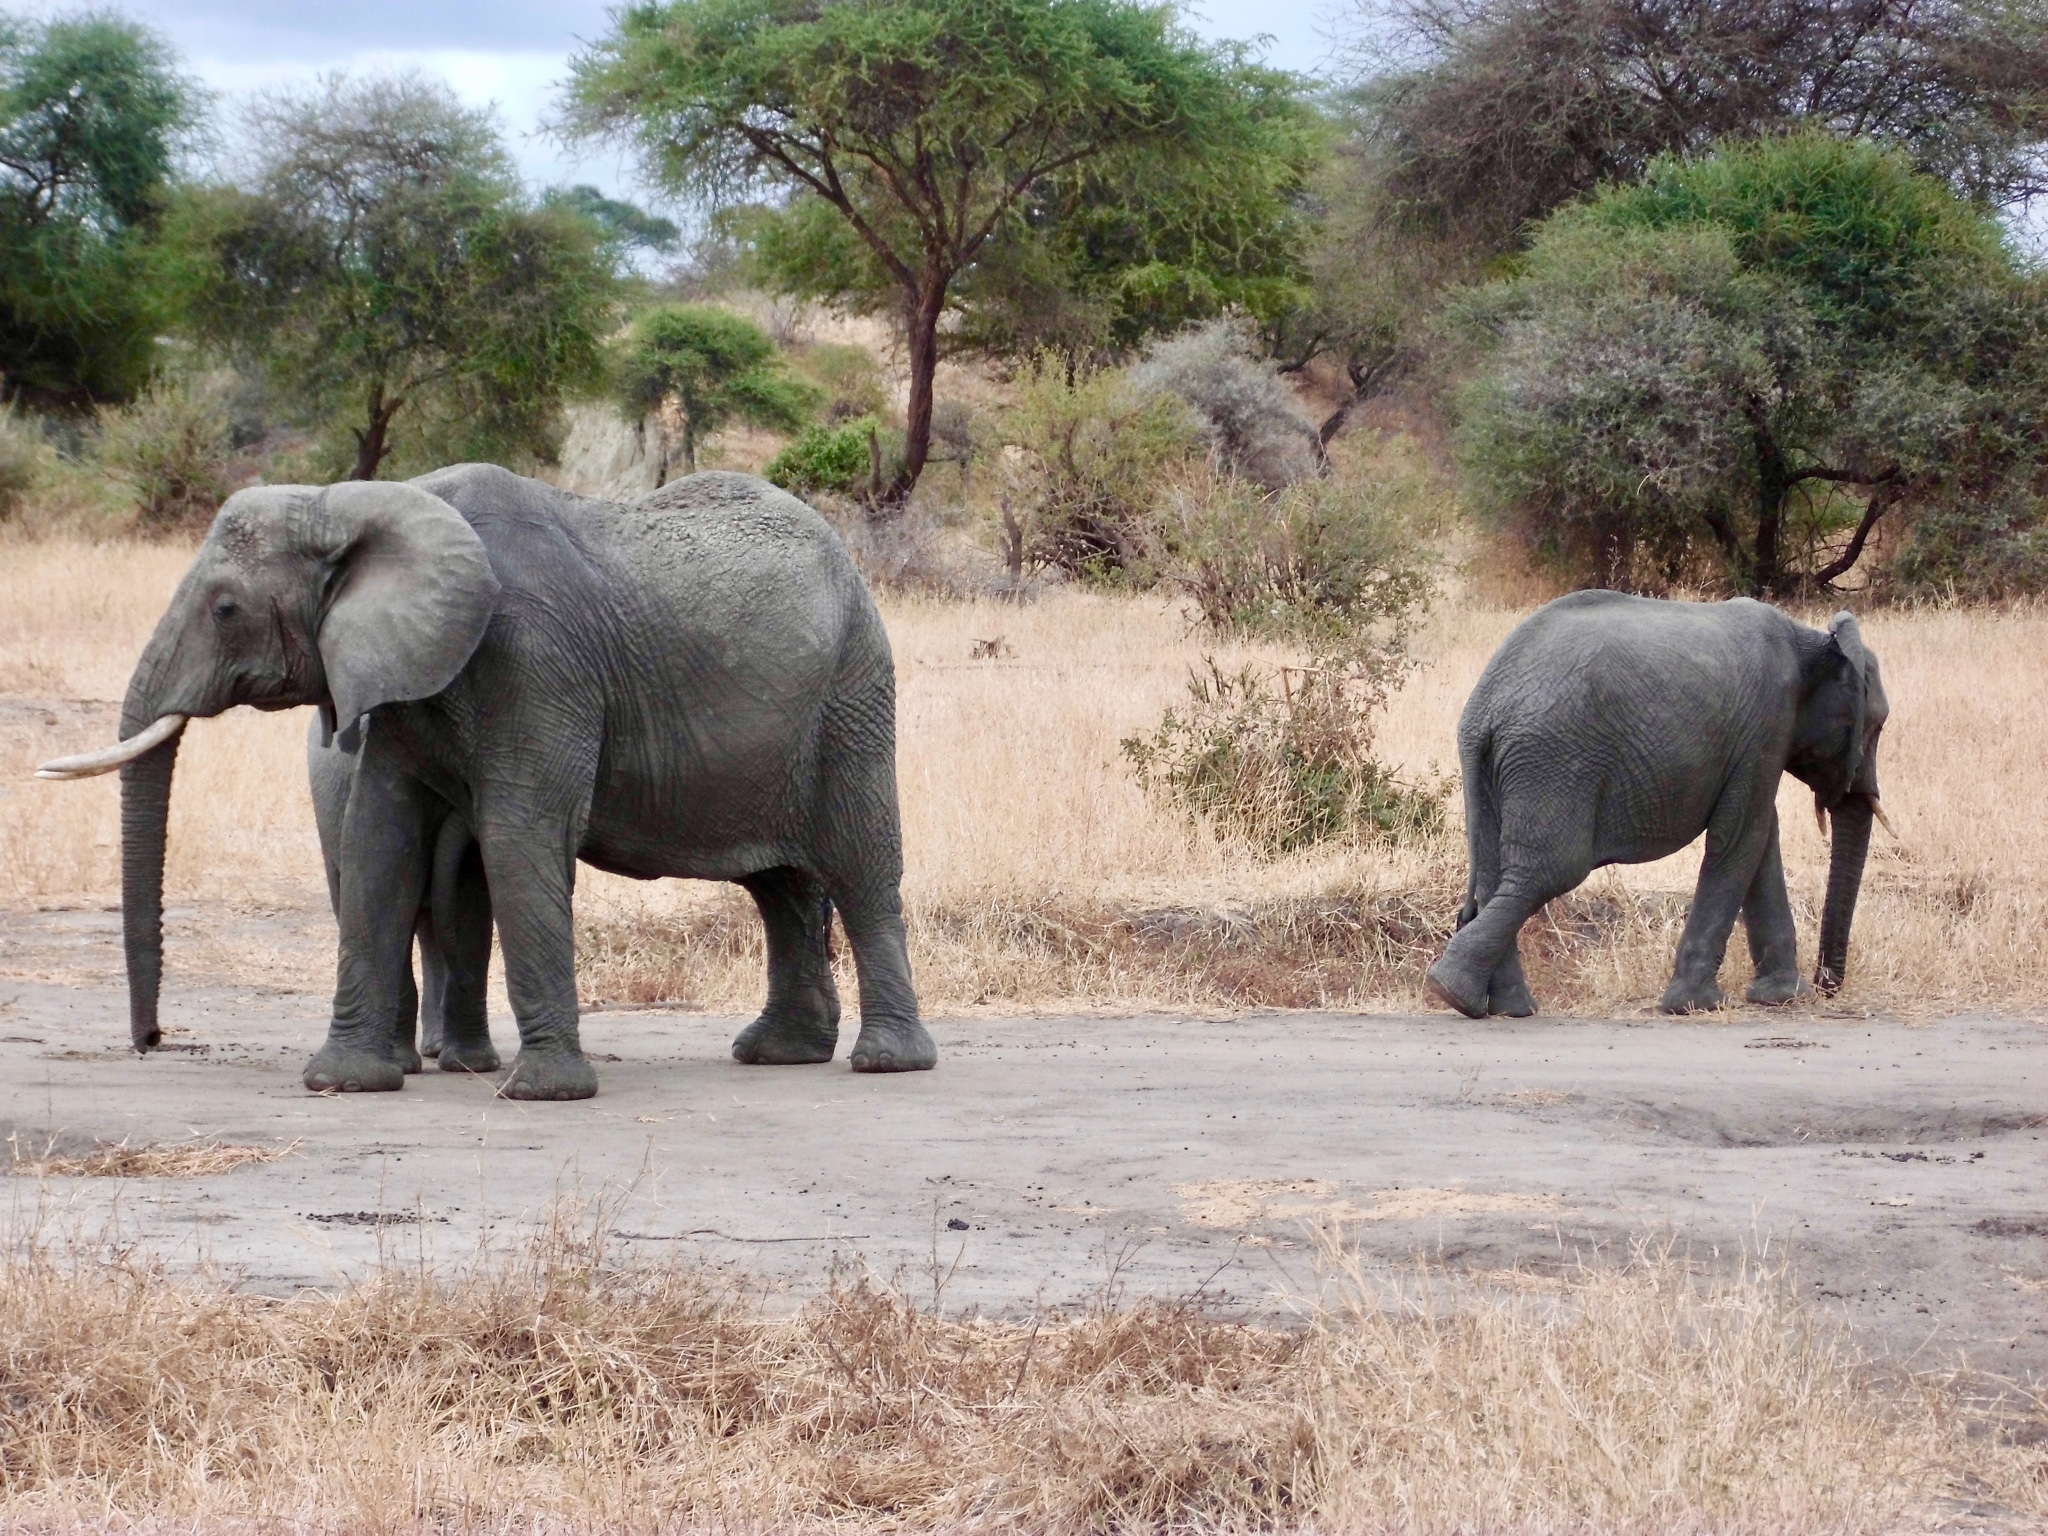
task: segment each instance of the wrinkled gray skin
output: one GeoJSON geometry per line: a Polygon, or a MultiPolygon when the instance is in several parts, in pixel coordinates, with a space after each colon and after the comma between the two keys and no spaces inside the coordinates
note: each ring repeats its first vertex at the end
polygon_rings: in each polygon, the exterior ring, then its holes
{"type": "MultiPolygon", "coordinates": [[[[437,833],[429,870],[427,899],[421,904],[413,929],[421,966],[416,987],[409,966],[396,1029],[396,1048],[408,1074],[422,1070],[424,1058],[438,1058],[442,1071],[495,1072],[502,1063],[489,1037],[486,999],[491,933],[490,901],[480,850],[465,820],[450,813],[437,833]]],[[[309,729],[308,760],[310,787],[331,901],[338,919],[341,909],[341,857],[343,826],[360,750],[362,730],[331,735],[317,716],[309,729]]]]}
{"type": "MultiPolygon", "coordinates": [[[[340,962],[331,1032],[303,1074],[313,1091],[399,1089],[410,1061],[400,1047],[413,938],[448,818],[460,816],[480,848],[521,1046],[501,1091],[512,1098],[577,1099],[596,1092],[596,1073],[580,1051],[570,908],[576,859],[635,878],[677,876],[738,881],[754,896],[767,929],[768,1005],[733,1045],[743,1063],[826,1062],[836,1049],[838,1002],[829,971],[828,923],[837,905],[858,965],[863,1020],[850,1063],[861,1072],[926,1069],[937,1053],[917,1014],[901,919],[892,659],[878,613],[836,536],[810,508],[757,478],[717,473],[689,477],[630,507],[580,498],[491,466],[463,465],[407,482],[251,488],[226,503],[137,666],[122,711],[124,740],[168,712],[207,718],[231,707],[319,704],[332,727],[368,717],[338,837],[340,962]]],[[[124,913],[135,1045],[157,1043],[164,831],[176,750],[176,737],[123,767],[124,913]]]]}
{"type": "Polygon", "coordinates": [[[1526,1016],[1536,1011],[1517,952],[1520,927],[1541,905],[1577,887],[1596,867],[1664,858],[1706,832],[1703,866],[1662,1009],[1676,1013],[1722,1006],[1718,974],[1738,912],[1745,920],[1756,976],[1746,995],[1752,1003],[1779,1004],[1811,990],[1798,972],[1795,926],[1784,879],[1776,805],[1781,774],[1789,772],[1813,789],[1817,808],[1833,817],[1833,848],[1815,984],[1832,993],[1845,975],[1848,940],[1878,799],[1876,752],[1889,709],[1876,660],[1863,646],[1855,619],[1844,611],[1821,633],[1751,599],[1705,604],[1657,601],[1607,592],[1582,592],[1548,604],[1517,627],[1489,663],[1460,718],[1459,735],[1471,868],[1468,899],[1446,952],[1428,972],[1431,991],[1469,1016],[1526,1016]]]}

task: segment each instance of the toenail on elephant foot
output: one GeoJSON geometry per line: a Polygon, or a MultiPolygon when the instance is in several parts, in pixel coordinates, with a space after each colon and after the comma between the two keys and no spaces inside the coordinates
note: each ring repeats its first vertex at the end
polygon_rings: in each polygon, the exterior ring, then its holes
{"type": "Polygon", "coordinates": [[[318,1051],[305,1068],[303,1082],[307,1089],[316,1093],[386,1092],[402,1089],[406,1075],[401,1062],[389,1056],[329,1044],[318,1051]]]}
{"type": "Polygon", "coordinates": [[[511,1071],[499,1090],[505,1098],[532,1101],[561,1101],[586,1099],[597,1095],[598,1081],[594,1067],[580,1054],[536,1054],[522,1051],[515,1060],[511,1071]]]}
{"type": "Polygon", "coordinates": [[[744,1064],[765,1065],[819,1064],[832,1060],[838,1041],[837,1023],[818,1016],[795,1018],[763,1013],[735,1038],[732,1047],[733,1059],[744,1064]]]}
{"type": "Polygon", "coordinates": [[[451,1039],[444,1041],[439,1053],[439,1067],[442,1072],[484,1074],[498,1071],[502,1064],[499,1054],[488,1040],[475,1044],[464,1044],[451,1039]]]}
{"type": "Polygon", "coordinates": [[[1484,984],[1474,987],[1452,967],[1439,960],[1426,974],[1426,990],[1430,996],[1447,1004],[1468,1018],[1480,1018],[1486,1016],[1488,1005],[1487,994],[1484,984]]]}
{"type": "Polygon", "coordinates": [[[1781,976],[1763,976],[1756,978],[1746,990],[1745,997],[1749,1003],[1764,1006],[1776,1006],[1812,996],[1815,989],[1797,971],[1781,976]]]}
{"type": "Polygon", "coordinates": [[[1660,1000],[1659,1009],[1666,1014],[1681,1014],[1716,1011],[1726,1005],[1726,996],[1718,985],[1712,984],[1702,987],[1684,985],[1674,980],[1660,1000]]]}
{"type": "Polygon", "coordinates": [[[888,1073],[928,1070],[935,1066],[937,1057],[936,1043],[921,1023],[914,1020],[906,1023],[863,1023],[849,1060],[853,1071],[864,1073],[888,1073]]]}

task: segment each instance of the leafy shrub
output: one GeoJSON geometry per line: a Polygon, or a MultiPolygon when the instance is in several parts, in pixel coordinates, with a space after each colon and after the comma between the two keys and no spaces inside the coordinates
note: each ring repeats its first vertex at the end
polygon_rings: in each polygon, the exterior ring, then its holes
{"type": "Polygon", "coordinates": [[[1168,710],[1156,731],[1122,740],[1121,750],[1149,792],[1194,817],[1207,817],[1272,854],[1286,853],[1346,834],[1401,841],[1439,832],[1451,786],[1447,779],[1419,787],[1405,783],[1373,757],[1374,720],[1398,678],[1400,663],[1391,652],[1366,655],[1323,657],[1268,679],[1251,666],[1226,674],[1211,657],[1189,681],[1190,701],[1183,711],[1168,710]]]}
{"type": "Polygon", "coordinates": [[[1139,393],[1116,371],[1071,369],[1064,360],[1045,353],[1021,369],[1016,379],[1017,401],[1002,423],[1005,442],[1019,452],[1010,456],[1004,498],[1021,561],[1085,576],[1112,577],[1143,571],[1151,512],[1164,479],[1201,445],[1201,426],[1178,396],[1139,393]]]}
{"type": "Polygon", "coordinates": [[[1269,496],[1239,477],[1193,475],[1167,491],[1156,523],[1154,562],[1161,582],[1186,594],[1204,622],[1217,632],[1295,638],[1328,645],[1377,627],[1396,636],[1427,603],[1434,588],[1433,563],[1417,540],[1415,508],[1430,490],[1421,476],[1397,471],[1381,475],[1305,480],[1269,496]]]}
{"type": "Polygon", "coordinates": [[[827,492],[858,496],[871,495],[877,483],[877,459],[882,456],[878,421],[870,415],[832,425],[816,424],[808,428],[772,459],[763,472],[768,480],[796,494],[827,492]]]}
{"type": "Polygon", "coordinates": [[[217,389],[204,385],[180,381],[156,383],[133,403],[100,412],[99,457],[103,467],[132,490],[138,501],[137,520],[143,527],[157,531],[204,528],[232,489],[232,422],[217,389]]]}
{"type": "Polygon", "coordinates": [[[826,401],[824,414],[829,422],[837,423],[865,417],[881,418],[886,412],[888,401],[880,364],[866,348],[855,344],[821,343],[807,350],[797,364],[798,370],[821,389],[826,401]]]}
{"type": "Polygon", "coordinates": [[[1320,466],[1316,433],[1292,410],[1290,392],[1274,366],[1258,356],[1254,335],[1246,322],[1221,317],[1153,343],[1130,375],[1130,386],[1141,396],[1171,396],[1185,402],[1202,425],[1204,436],[1221,466],[1272,491],[1315,474],[1320,466]]]}
{"type": "Polygon", "coordinates": [[[0,522],[6,521],[21,511],[29,496],[41,481],[54,455],[35,422],[22,416],[12,405],[0,407],[0,522]]]}

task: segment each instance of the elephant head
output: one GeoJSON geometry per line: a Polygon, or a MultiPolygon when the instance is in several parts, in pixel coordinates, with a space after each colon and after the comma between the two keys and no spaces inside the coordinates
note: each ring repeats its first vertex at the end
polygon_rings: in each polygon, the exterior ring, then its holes
{"type": "Polygon", "coordinates": [[[163,866],[171,781],[180,731],[189,717],[212,717],[243,703],[270,710],[318,704],[328,729],[352,724],[379,704],[428,697],[448,687],[480,643],[500,588],[477,534],[451,506],[417,487],[399,483],[350,482],[329,487],[274,486],[241,490],[224,505],[132,673],[115,748],[46,764],[39,776],[66,779],[122,769],[123,907],[133,1043],[141,1051],[158,1044],[163,866]]]}
{"type": "Polygon", "coordinates": [[[1845,976],[1849,935],[1875,820],[1884,820],[1877,774],[1877,751],[1889,710],[1877,660],[1863,645],[1856,619],[1844,610],[1830,621],[1828,644],[1808,670],[1788,770],[1814,791],[1816,812],[1825,831],[1832,819],[1832,848],[1828,886],[1822,918],[1815,983],[1824,993],[1838,990],[1845,976]]]}

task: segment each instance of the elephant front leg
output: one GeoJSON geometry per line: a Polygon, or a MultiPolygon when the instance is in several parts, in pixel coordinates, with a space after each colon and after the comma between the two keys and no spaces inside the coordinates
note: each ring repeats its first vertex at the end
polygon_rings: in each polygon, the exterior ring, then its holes
{"type": "Polygon", "coordinates": [[[491,903],[498,927],[508,988],[521,1041],[519,1053],[499,1090],[506,1098],[528,1100],[575,1100],[596,1095],[597,1073],[581,1051],[575,974],[572,900],[575,839],[566,825],[494,824],[487,815],[481,835],[491,903]]]}
{"type": "Polygon", "coordinates": [[[813,875],[791,868],[777,868],[746,877],[739,882],[754,897],[765,927],[769,994],[763,1011],[733,1042],[734,1059],[746,1064],[812,1064],[830,1062],[837,1046],[841,1008],[831,969],[829,941],[832,909],[821,882],[813,875]]]}
{"type": "Polygon", "coordinates": [[[1744,899],[1743,915],[1755,976],[1745,995],[1748,1002],[1771,1007],[1811,995],[1813,989],[1801,973],[1798,960],[1796,930],[1783,871],[1778,829],[1774,822],[1767,848],[1744,899]]]}
{"type": "Polygon", "coordinates": [[[364,751],[342,827],[339,905],[340,944],[337,987],[329,1036],[305,1067],[303,1082],[314,1092],[390,1091],[401,1088],[409,1066],[417,1070],[410,1048],[417,997],[411,970],[413,931],[428,876],[427,834],[432,803],[421,787],[376,751],[374,735],[364,751]]]}
{"type": "Polygon", "coordinates": [[[1710,819],[1703,862],[1692,906],[1680,941],[1673,977],[1659,1003],[1662,1011],[1675,1014],[1719,1009],[1727,999],[1717,980],[1732,930],[1767,848],[1775,841],[1775,806],[1752,791],[1731,791],[1710,819]]]}

